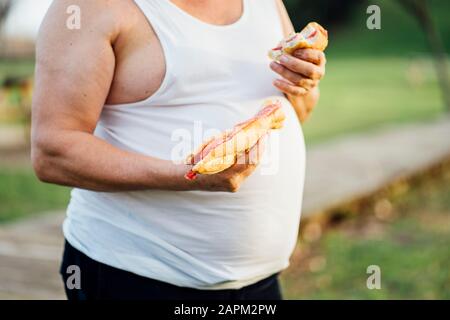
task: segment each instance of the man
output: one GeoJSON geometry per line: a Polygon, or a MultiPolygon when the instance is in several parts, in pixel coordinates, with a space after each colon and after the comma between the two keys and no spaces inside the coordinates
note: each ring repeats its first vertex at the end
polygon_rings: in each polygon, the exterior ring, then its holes
{"type": "MultiPolygon", "coordinates": [[[[299,120],[304,121],[317,102],[319,81],[324,74],[325,57],[321,51],[301,50],[270,65],[265,53],[293,29],[281,0],[55,0],[41,27],[37,45],[36,86],[33,107],[32,158],[36,173],[42,181],[74,187],[64,227],[66,246],[61,272],[66,281],[69,265],[77,265],[81,271],[81,288],[66,291],[69,299],[281,299],[277,274],[286,267],[297,238],[304,174],[304,144],[299,120]],[[201,141],[214,130],[225,130],[255,114],[267,96],[276,96],[282,100],[287,119],[280,135],[269,137],[267,143],[277,154],[277,170],[265,175],[255,161],[242,161],[222,173],[187,181],[183,176],[191,167],[172,161],[176,132],[192,133],[201,126],[201,141]],[[74,5],[81,9],[80,29],[66,28],[67,8],[74,5]]],[[[199,143],[191,135],[188,139],[192,147],[199,143]]]]}

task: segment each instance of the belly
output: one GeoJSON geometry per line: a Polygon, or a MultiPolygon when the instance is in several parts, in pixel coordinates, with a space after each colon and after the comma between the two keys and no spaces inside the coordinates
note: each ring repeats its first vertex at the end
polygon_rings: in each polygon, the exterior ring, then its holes
{"type": "MultiPolygon", "coordinates": [[[[294,111],[287,100],[283,104],[287,117],[284,128],[271,134],[267,143],[265,153],[258,168],[244,183],[237,193],[197,191],[189,192],[157,191],[146,191],[105,194],[98,194],[87,191],[77,191],[83,194],[84,202],[103,208],[98,213],[105,219],[105,211],[110,212],[108,219],[119,227],[124,226],[141,230],[139,237],[144,237],[146,233],[188,253],[198,259],[229,266],[237,264],[288,259],[297,237],[303,189],[305,162],[305,150],[302,132],[294,111]]],[[[167,147],[154,155],[165,158],[173,157],[172,150],[174,146],[167,148],[170,143],[166,141],[163,145],[167,147]]],[[[113,143],[118,143],[117,136],[123,139],[124,135],[111,136],[108,132],[100,132],[102,136],[113,143]]],[[[209,118],[208,127],[217,126],[216,120],[209,118]]],[[[222,120],[220,130],[230,126],[222,120]]],[[[146,150],[155,150],[156,146],[148,146],[146,150]]],[[[253,115],[255,110],[248,110],[247,113],[253,115]]],[[[128,147],[139,143],[127,143],[128,147]]]]}

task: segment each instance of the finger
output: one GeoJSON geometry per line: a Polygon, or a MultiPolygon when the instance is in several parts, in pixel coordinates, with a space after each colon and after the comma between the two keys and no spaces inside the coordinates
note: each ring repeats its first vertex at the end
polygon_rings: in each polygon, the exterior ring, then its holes
{"type": "Polygon", "coordinates": [[[254,166],[254,164],[252,164],[250,160],[250,156],[249,151],[246,151],[238,155],[235,163],[233,166],[234,169],[240,172],[242,172],[246,170],[248,166],[254,166]]]}
{"type": "Polygon", "coordinates": [[[281,79],[278,79],[273,82],[274,86],[284,93],[295,96],[302,96],[307,94],[308,92],[306,89],[295,85],[285,80],[281,79]]]}
{"type": "Polygon", "coordinates": [[[318,86],[319,84],[319,80],[307,79],[306,77],[305,79],[301,79],[303,80],[297,85],[309,91],[318,86]]]}
{"type": "Polygon", "coordinates": [[[268,134],[265,134],[264,136],[260,138],[256,144],[249,150],[249,164],[258,165],[261,161],[265,148],[267,138],[268,134]]]}
{"type": "Polygon", "coordinates": [[[326,63],[326,59],[325,55],[322,51],[314,49],[298,49],[293,53],[294,57],[296,57],[302,60],[310,62],[315,64],[319,66],[325,65],[326,63]]]}
{"type": "Polygon", "coordinates": [[[244,165],[240,168],[244,170],[246,166],[257,166],[260,162],[260,160],[264,151],[265,145],[266,134],[260,138],[251,148],[243,153],[237,157],[235,164],[236,165],[244,165]]]}
{"type": "Polygon", "coordinates": [[[280,61],[281,64],[293,72],[298,73],[308,78],[316,80],[320,80],[323,76],[324,72],[323,68],[320,67],[310,62],[305,61],[289,55],[285,55],[281,56],[280,61]]]}
{"type": "Polygon", "coordinates": [[[309,78],[305,78],[305,77],[288,69],[279,63],[273,62],[270,65],[271,69],[293,84],[304,88],[307,90],[309,90],[318,85],[318,80],[314,80],[309,78]]]}

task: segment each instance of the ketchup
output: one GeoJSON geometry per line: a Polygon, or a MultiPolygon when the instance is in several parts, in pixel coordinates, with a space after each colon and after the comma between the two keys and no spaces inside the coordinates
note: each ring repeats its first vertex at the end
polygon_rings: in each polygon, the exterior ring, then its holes
{"type": "Polygon", "coordinates": [[[297,34],[295,34],[292,36],[287,40],[286,41],[286,42],[290,42],[294,40],[297,36],[297,34]]]}
{"type": "Polygon", "coordinates": [[[197,173],[196,173],[191,170],[190,172],[189,170],[189,172],[185,174],[185,178],[188,180],[192,181],[196,179],[197,177],[197,173]]]}
{"type": "Polygon", "coordinates": [[[310,39],[316,36],[317,34],[317,30],[316,30],[308,36],[307,39],[310,39]]]}

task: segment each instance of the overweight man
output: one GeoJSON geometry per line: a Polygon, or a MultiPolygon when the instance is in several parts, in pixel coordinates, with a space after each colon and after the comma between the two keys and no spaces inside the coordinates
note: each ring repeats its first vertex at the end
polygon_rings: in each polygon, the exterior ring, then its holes
{"type": "Polygon", "coordinates": [[[68,298],[74,300],[97,299],[221,299],[225,300],[262,299],[282,299],[277,275],[287,267],[297,239],[301,208],[305,166],[305,151],[301,125],[316,104],[319,96],[319,82],[325,72],[325,57],[321,51],[305,49],[281,58],[279,63],[268,61],[267,51],[293,30],[282,0],[54,0],[40,29],[37,45],[36,85],[33,104],[32,143],[32,159],[36,175],[44,182],[73,187],[63,229],[66,242],[61,271],[68,298]],[[286,118],[284,128],[264,141],[265,151],[257,161],[241,161],[225,171],[214,175],[201,175],[192,182],[183,177],[191,167],[176,160],[182,144],[194,148],[213,133],[230,128],[256,114],[267,96],[281,100],[286,118]],[[79,27],[68,24],[70,8],[77,8],[79,27]],[[73,269],[79,272],[80,285],[69,285],[73,269]],[[273,162],[267,171],[262,166],[265,156],[273,162]]]}

